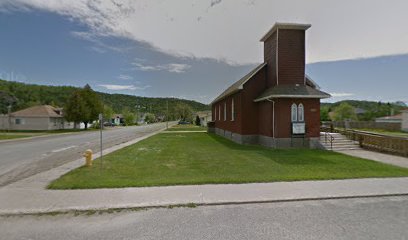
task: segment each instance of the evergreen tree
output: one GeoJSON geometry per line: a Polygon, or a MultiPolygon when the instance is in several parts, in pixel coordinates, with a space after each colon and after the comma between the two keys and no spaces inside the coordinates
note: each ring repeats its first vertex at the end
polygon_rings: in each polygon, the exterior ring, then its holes
{"type": "Polygon", "coordinates": [[[200,126],[201,125],[201,121],[198,115],[197,115],[195,120],[195,124],[198,126],[200,126]]]}

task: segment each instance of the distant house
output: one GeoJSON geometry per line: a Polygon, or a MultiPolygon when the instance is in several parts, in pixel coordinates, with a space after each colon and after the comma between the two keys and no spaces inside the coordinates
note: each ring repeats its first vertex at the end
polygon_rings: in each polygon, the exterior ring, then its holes
{"type": "Polygon", "coordinates": [[[244,77],[233,84],[212,101],[212,117],[214,121],[215,132],[220,135],[242,144],[258,144],[270,147],[317,147],[320,134],[320,99],[331,97],[327,93],[320,91],[318,86],[305,73],[305,32],[312,25],[302,24],[294,24],[276,23],[272,28],[261,40],[264,45],[264,62],[256,67],[244,77]]]}
{"type": "Polygon", "coordinates": [[[389,116],[380,117],[375,119],[375,122],[382,123],[402,123],[402,113],[400,114],[389,116]]]}
{"type": "Polygon", "coordinates": [[[11,113],[10,116],[4,115],[0,115],[0,129],[21,130],[49,130],[70,129],[74,127],[74,123],[66,122],[64,119],[61,108],[56,108],[52,106],[48,105],[42,105],[38,106],[35,106],[11,113]]]}
{"type": "Polygon", "coordinates": [[[359,108],[355,108],[354,110],[357,116],[358,115],[362,115],[366,113],[367,111],[365,109],[359,108]]]}
{"type": "Polygon", "coordinates": [[[124,124],[124,118],[122,114],[114,114],[111,118],[111,123],[115,125],[119,125],[124,124]]]}
{"type": "Polygon", "coordinates": [[[212,121],[212,112],[210,111],[201,111],[196,113],[196,115],[199,117],[200,121],[200,125],[203,126],[207,126],[207,123],[211,121],[212,121]]]}
{"type": "Polygon", "coordinates": [[[403,110],[402,111],[402,125],[401,127],[402,131],[408,132],[408,108],[403,110]]]}

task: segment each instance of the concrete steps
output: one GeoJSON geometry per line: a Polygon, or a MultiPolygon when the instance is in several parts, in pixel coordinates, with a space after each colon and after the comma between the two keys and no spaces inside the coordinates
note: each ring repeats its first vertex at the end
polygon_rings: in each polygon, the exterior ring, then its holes
{"type": "Polygon", "coordinates": [[[328,135],[326,141],[325,133],[321,132],[323,133],[320,133],[320,142],[323,147],[327,150],[339,151],[346,150],[357,150],[361,149],[358,143],[358,142],[347,139],[346,137],[338,133],[329,133],[329,135],[333,137],[333,141],[331,145],[330,140],[331,139],[328,135]]]}

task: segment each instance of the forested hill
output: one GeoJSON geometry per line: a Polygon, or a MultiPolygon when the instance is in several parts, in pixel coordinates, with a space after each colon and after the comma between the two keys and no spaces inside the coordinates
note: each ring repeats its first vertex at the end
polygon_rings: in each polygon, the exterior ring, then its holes
{"type": "Polygon", "coordinates": [[[379,102],[369,101],[350,100],[346,100],[333,103],[321,103],[321,114],[323,120],[328,120],[328,113],[336,110],[342,103],[347,104],[353,107],[357,116],[358,120],[365,121],[370,121],[376,118],[400,113],[401,109],[405,108],[407,107],[405,103],[401,101],[397,102],[379,102]],[[326,118],[324,116],[326,112],[326,118]]]}
{"type": "MultiPolygon", "coordinates": [[[[13,111],[19,110],[33,105],[46,104],[57,106],[64,106],[71,93],[78,89],[77,87],[65,86],[52,86],[28,84],[18,82],[6,81],[0,79],[0,113],[5,113],[7,110],[8,101],[18,100],[13,105],[13,111]]],[[[134,110],[138,107],[140,111],[147,112],[151,112],[157,114],[164,114],[166,111],[167,101],[169,104],[169,109],[170,113],[177,104],[182,103],[189,105],[194,111],[210,110],[209,106],[195,101],[173,98],[161,98],[143,97],[121,94],[112,94],[97,92],[100,96],[104,104],[112,107],[115,112],[121,113],[123,109],[127,108],[130,110],[134,110]]]]}

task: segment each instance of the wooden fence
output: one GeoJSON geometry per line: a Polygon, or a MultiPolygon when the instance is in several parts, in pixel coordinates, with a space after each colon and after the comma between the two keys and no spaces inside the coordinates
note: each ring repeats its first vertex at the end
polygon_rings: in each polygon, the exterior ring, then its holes
{"type": "Polygon", "coordinates": [[[408,138],[401,137],[397,137],[361,131],[333,128],[335,129],[330,129],[330,127],[322,127],[321,131],[328,132],[336,132],[346,136],[349,140],[359,141],[360,147],[381,152],[389,153],[403,156],[408,157],[408,138]]]}
{"type": "Polygon", "coordinates": [[[379,129],[393,131],[401,131],[401,123],[388,123],[384,122],[364,121],[346,121],[348,122],[342,121],[331,121],[333,122],[329,122],[325,123],[328,124],[332,123],[334,127],[339,128],[343,128],[364,129],[379,129]]]}

